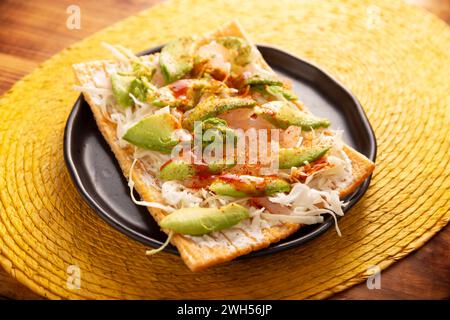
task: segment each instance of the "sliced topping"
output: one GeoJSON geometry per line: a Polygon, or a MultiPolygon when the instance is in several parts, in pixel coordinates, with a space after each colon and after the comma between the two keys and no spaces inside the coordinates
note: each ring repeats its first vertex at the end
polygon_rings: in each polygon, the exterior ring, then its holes
{"type": "Polygon", "coordinates": [[[264,194],[268,196],[278,193],[289,192],[291,188],[290,184],[286,181],[282,179],[278,178],[273,178],[267,183],[265,187],[264,194]]]}
{"type": "Polygon", "coordinates": [[[289,169],[293,167],[298,167],[303,166],[320,158],[325,155],[330,148],[329,146],[314,146],[316,147],[304,148],[283,148],[279,149],[279,169],[289,169]]]}
{"type": "Polygon", "coordinates": [[[281,82],[277,76],[273,74],[263,73],[259,73],[249,76],[251,77],[246,78],[246,84],[251,85],[267,85],[282,86],[283,83],[281,82]]]}
{"type": "Polygon", "coordinates": [[[137,78],[132,81],[131,82],[129,89],[129,93],[134,96],[137,100],[142,101],[142,102],[146,100],[147,90],[147,86],[141,79],[137,78]]]}
{"type": "Polygon", "coordinates": [[[194,64],[195,62],[193,73],[199,77],[212,77],[218,80],[225,80],[229,75],[231,71],[231,65],[229,55],[229,51],[223,46],[215,41],[211,41],[211,42],[207,44],[202,46],[197,50],[194,64]]]}
{"type": "Polygon", "coordinates": [[[175,211],[164,218],[160,221],[160,225],[162,228],[171,230],[177,233],[188,235],[197,236],[228,228],[229,228],[250,217],[248,209],[238,204],[231,203],[220,208],[202,208],[198,207],[188,208],[183,208],[175,211]]]}
{"type": "Polygon", "coordinates": [[[212,162],[207,165],[208,167],[208,171],[213,174],[218,174],[222,172],[235,166],[236,164],[237,163],[233,160],[223,160],[225,161],[220,161],[212,162]]]}
{"type": "Polygon", "coordinates": [[[197,50],[196,54],[194,70],[194,74],[200,77],[211,77],[220,81],[224,81],[232,74],[237,72],[252,61],[255,55],[252,47],[245,39],[229,36],[231,37],[223,37],[212,41],[202,46],[197,50]]]}
{"type": "Polygon", "coordinates": [[[164,88],[156,89],[158,88],[153,88],[153,90],[148,90],[147,101],[149,103],[157,107],[163,107],[168,106],[173,107],[177,107],[180,105],[180,101],[176,99],[173,95],[172,91],[167,87],[162,87],[164,88]]]}
{"type": "Polygon", "coordinates": [[[163,73],[166,83],[170,83],[175,81],[181,78],[192,70],[193,66],[194,57],[195,43],[194,39],[190,37],[180,38],[169,43],[162,48],[159,61],[162,73],[163,73]]]}
{"type": "Polygon", "coordinates": [[[203,142],[203,145],[209,145],[213,143],[219,143],[223,144],[228,143],[233,143],[233,145],[236,143],[237,137],[234,130],[228,127],[227,122],[224,120],[219,118],[213,117],[200,122],[203,142]]]}
{"type": "Polygon", "coordinates": [[[245,66],[251,62],[253,57],[252,52],[252,47],[247,41],[243,39],[238,37],[229,36],[227,37],[218,38],[217,42],[232,52],[233,59],[232,60],[236,65],[245,66]]]}
{"type": "Polygon", "coordinates": [[[302,130],[308,131],[313,129],[329,127],[330,123],[329,120],[316,117],[299,110],[296,106],[291,105],[291,103],[284,101],[272,101],[260,106],[255,107],[255,113],[280,128],[286,129],[290,126],[297,126],[302,128],[302,130]]]}
{"type": "Polygon", "coordinates": [[[286,214],[290,214],[292,209],[287,206],[278,203],[274,203],[270,201],[268,197],[255,197],[250,199],[250,204],[258,208],[265,208],[265,210],[271,213],[286,214]]]}
{"type": "Polygon", "coordinates": [[[255,85],[251,87],[256,91],[264,95],[265,96],[270,96],[282,101],[283,100],[293,101],[298,100],[297,96],[290,90],[282,86],[276,85],[255,85]]]}
{"type": "Polygon", "coordinates": [[[180,161],[175,160],[171,160],[162,166],[160,170],[159,178],[164,181],[169,180],[184,180],[195,175],[196,171],[195,166],[191,164],[180,161]]]}
{"type": "Polygon", "coordinates": [[[237,109],[224,113],[219,116],[222,119],[227,120],[228,126],[234,129],[238,129],[247,130],[252,128],[255,129],[273,129],[274,127],[273,125],[261,117],[256,116],[253,109],[243,108],[245,109],[237,109]]]}
{"type": "Polygon", "coordinates": [[[129,94],[130,92],[131,83],[136,79],[134,76],[122,76],[116,73],[111,75],[111,80],[112,90],[114,97],[119,105],[126,108],[133,105],[133,101],[129,94]]]}
{"type": "Polygon", "coordinates": [[[227,111],[236,109],[241,108],[251,108],[255,105],[255,101],[251,99],[245,98],[218,98],[211,96],[206,99],[201,101],[195,108],[184,114],[182,122],[183,127],[189,130],[193,130],[195,121],[201,121],[205,120],[209,118],[215,117],[227,111]]]}
{"type": "Polygon", "coordinates": [[[147,99],[150,103],[155,96],[159,96],[158,89],[148,81],[148,79],[144,76],[140,78],[133,75],[123,75],[123,73],[114,73],[111,77],[111,81],[113,94],[116,100],[119,105],[126,108],[131,106],[135,104],[134,98],[141,102],[145,102],[147,99]]]}
{"type": "Polygon", "coordinates": [[[207,176],[219,173],[226,169],[233,167],[235,163],[231,161],[227,162],[226,161],[214,162],[207,164],[201,164],[189,163],[182,160],[170,160],[161,167],[159,177],[162,180],[177,180],[182,181],[195,176],[207,176]]]}
{"type": "Polygon", "coordinates": [[[144,77],[149,81],[151,81],[157,70],[155,63],[148,61],[144,60],[145,56],[143,57],[138,57],[134,60],[132,64],[134,76],[135,75],[138,77],[144,77]]]}
{"type": "Polygon", "coordinates": [[[129,129],[122,138],[132,144],[145,149],[159,151],[165,153],[170,153],[172,149],[179,141],[173,139],[172,136],[175,130],[179,129],[179,125],[176,119],[170,113],[161,113],[152,115],[142,120],[129,129]]]}
{"type": "Polygon", "coordinates": [[[311,163],[308,162],[308,163],[302,167],[291,170],[291,178],[298,181],[305,182],[309,176],[310,177],[313,178],[314,175],[325,170],[333,167],[333,164],[328,161],[327,157],[323,157],[316,160],[311,163]]]}
{"type": "Polygon", "coordinates": [[[280,95],[284,98],[290,101],[298,100],[297,96],[290,90],[283,87],[281,86],[277,86],[273,85],[271,86],[267,86],[266,88],[267,92],[271,94],[276,97],[279,97],[280,95]]]}
{"type": "Polygon", "coordinates": [[[270,195],[281,192],[288,192],[290,189],[290,184],[286,181],[280,178],[274,177],[260,177],[228,174],[219,177],[210,185],[209,189],[219,195],[229,196],[238,198],[247,197],[257,197],[270,195]]]}
{"type": "Polygon", "coordinates": [[[199,101],[201,97],[205,94],[216,94],[231,93],[231,90],[223,83],[219,81],[212,79],[182,79],[173,83],[168,86],[172,92],[173,96],[177,99],[179,103],[178,107],[185,109],[190,109],[194,107],[199,101]]]}

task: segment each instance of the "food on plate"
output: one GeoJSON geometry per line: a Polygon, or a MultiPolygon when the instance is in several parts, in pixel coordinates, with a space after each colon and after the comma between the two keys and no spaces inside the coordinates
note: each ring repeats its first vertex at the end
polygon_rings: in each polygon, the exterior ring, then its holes
{"type": "MultiPolygon", "coordinates": [[[[195,271],[228,261],[286,238],[304,225],[323,222],[324,215],[343,216],[343,198],[354,191],[374,171],[374,163],[342,142],[342,131],[330,129],[331,121],[315,116],[293,91],[289,82],[274,72],[236,22],[232,22],[204,36],[181,37],[166,44],[159,53],[137,56],[131,51],[119,45],[104,44],[114,55],[115,59],[80,63],[73,66],[77,84],[75,88],[82,92],[92,111],[99,129],[111,148],[129,182],[131,197],[136,204],[148,207],[150,213],[168,237],[168,241],[177,247],[183,260],[191,270],[195,271]],[[134,188],[142,199],[135,199],[134,188]]],[[[159,252],[162,248],[148,252],[159,252]]]]}

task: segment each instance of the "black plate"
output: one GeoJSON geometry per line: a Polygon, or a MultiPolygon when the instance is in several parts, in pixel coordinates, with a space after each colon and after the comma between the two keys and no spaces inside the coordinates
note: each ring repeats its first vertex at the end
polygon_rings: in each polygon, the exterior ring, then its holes
{"type": "MultiPolygon", "coordinates": [[[[159,227],[149,214],[146,208],[135,205],[130,198],[127,183],[113,154],[98,129],[88,105],[81,95],[76,102],[66,124],[64,140],[64,154],[67,167],[78,190],[92,208],[108,223],[130,237],[152,247],[159,247],[166,239],[166,235],[160,231],[159,227]]],[[[360,104],[354,96],[335,80],[317,67],[290,54],[275,48],[259,45],[258,47],[265,59],[278,73],[292,80],[294,90],[309,109],[316,115],[326,117],[332,121],[332,128],[344,129],[344,141],[375,162],[376,150],[376,143],[373,131],[360,104]]],[[[328,216],[322,224],[306,226],[286,239],[265,249],[251,253],[245,256],[256,256],[283,250],[305,243],[326,231],[334,224],[332,217],[328,216]]],[[[343,211],[349,210],[358,201],[368,188],[370,177],[352,194],[347,197],[348,204],[343,211]]],[[[176,247],[168,246],[165,250],[177,254],[176,247]]],[[[142,53],[147,54],[159,51],[161,46],[142,53]]]]}

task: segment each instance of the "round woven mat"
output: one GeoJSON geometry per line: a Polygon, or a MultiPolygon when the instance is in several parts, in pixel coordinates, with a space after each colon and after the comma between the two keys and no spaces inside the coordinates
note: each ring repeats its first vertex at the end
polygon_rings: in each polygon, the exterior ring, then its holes
{"type": "Polygon", "coordinates": [[[421,10],[390,1],[253,1],[175,1],[159,5],[104,30],[56,55],[14,86],[0,101],[0,264],[16,279],[38,293],[50,298],[323,298],[364,280],[371,266],[386,267],[422,245],[448,222],[450,198],[449,126],[450,122],[450,85],[448,69],[450,65],[450,30],[443,22],[421,10]],[[71,63],[108,57],[99,42],[120,43],[138,52],[181,35],[204,32],[236,17],[256,42],[272,44],[318,64],[347,86],[360,99],[376,133],[378,144],[377,167],[370,187],[363,199],[340,221],[342,239],[332,230],[303,246],[270,256],[240,260],[199,273],[191,273],[177,256],[165,253],[150,258],[145,256],[145,247],[123,235],[106,224],[84,203],[71,181],[63,160],[63,131],[67,117],[78,94],[72,90],[71,63]],[[81,273],[80,290],[67,285],[72,265],[78,266],[81,273]]]}

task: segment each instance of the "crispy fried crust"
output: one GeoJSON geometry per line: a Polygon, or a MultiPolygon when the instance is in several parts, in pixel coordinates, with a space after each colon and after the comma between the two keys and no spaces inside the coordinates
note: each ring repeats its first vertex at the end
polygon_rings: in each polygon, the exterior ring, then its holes
{"type": "MultiPolygon", "coordinates": [[[[198,271],[214,265],[228,261],[252,251],[264,248],[287,237],[299,229],[300,225],[287,223],[281,225],[263,229],[264,239],[258,241],[247,235],[251,240],[249,244],[236,246],[227,239],[224,245],[216,246],[211,248],[199,245],[192,240],[179,234],[173,236],[171,243],[176,246],[187,266],[193,271],[198,271]]],[[[116,125],[110,121],[102,114],[101,107],[95,103],[91,94],[85,92],[84,97],[90,106],[99,129],[111,148],[120,165],[124,175],[128,178],[130,169],[133,159],[133,148],[120,148],[116,135],[116,125]]],[[[351,160],[353,169],[353,183],[339,194],[343,197],[352,192],[374,171],[374,164],[358,152],[346,146],[345,151],[351,160]]],[[[102,72],[109,74],[107,66],[115,63],[108,61],[96,61],[74,65],[73,67],[77,83],[83,86],[95,86],[93,72],[102,72]]],[[[133,172],[133,179],[136,189],[143,200],[163,202],[159,190],[146,183],[145,178],[147,174],[144,167],[138,161],[133,172]]],[[[237,36],[249,39],[236,22],[231,22],[218,30],[205,36],[210,39],[222,36],[237,36]]],[[[161,210],[153,208],[148,211],[158,223],[166,214],[161,210]]],[[[260,63],[267,68],[270,68],[261,56],[260,63]]],[[[167,230],[162,230],[167,233],[167,230]]]]}

